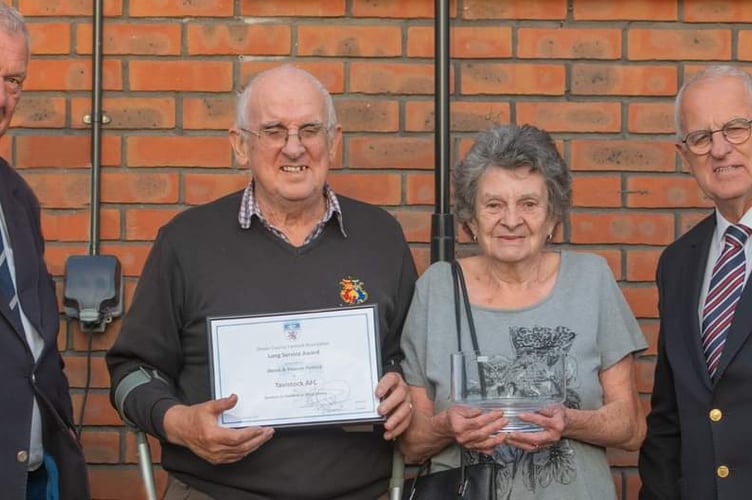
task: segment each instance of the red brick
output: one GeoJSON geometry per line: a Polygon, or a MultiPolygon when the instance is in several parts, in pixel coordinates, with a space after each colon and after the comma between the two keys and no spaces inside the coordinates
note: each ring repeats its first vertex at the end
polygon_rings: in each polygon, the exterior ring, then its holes
{"type": "MultiPolygon", "coordinates": [[[[16,168],[56,167],[73,168],[89,168],[91,164],[90,137],[82,135],[30,135],[16,137],[16,168]]],[[[102,166],[115,166],[120,164],[120,138],[115,136],[107,136],[102,138],[102,166]]]]}
{"type": "Polygon", "coordinates": [[[248,171],[241,171],[230,174],[198,174],[192,173],[184,175],[184,183],[183,190],[185,194],[184,203],[191,205],[196,205],[209,202],[236,191],[244,189],[250,180],[248,171]]]}
{"type": "Polygon", "coordinates": [[[435,196],[435,178],[433,174],[410,174],[406,176],[406,201],[408,205],[434,205],[435,196]]]}
{"type": "MultiPolygon", "coordinates": [[[[125,456],[124,461],[125,463],[134,464],[138,463],[138,446],[135,432],[125,432],[124,438],[125,442],[125,456]]],[[[160,463],[161,455],[161,446],[159,441],[151,435],[145,434],[148,442],[150,455],[152,463],[156,464],[160,463]]]]}
{"type": "Polygon", "coordinates": [[[431,239],[431,212],[425,210],[421,211],[405,210],[395,210],[392,213],[400,223],[406,238],[409,243],[430,243],[431,239]]]}
{"type": "Polygon", "coordinates": [[[635,363],[635,379],[637,386],[638,392],[643,393],[650,393],[653,389],[655,366],[655,360],[641,359],[635,363]]]}
{"type": "Polygon", "coordinates": [[[175,203],[178,199],[178,173],[156,172],[104,172],[102,176],[101,193],[101,201],[107,203],[175,203]]]}
{"type": "Polygon", "coordinates": [[[208,96],[204,97],[185,97],[182,99],[183,111],[183,129],[199,129],[226,130],[233,126],[235,117],[235,98],[232,96],[208,96]]]}
{"type": "Polygon", "coordinates": [[[614,102],[517,102],[517,123],[531,123],[550,132],[618,132],[621,127],[621,104],[614,102]]]}
{"type": "Polygon", "coordinates": [[[430,263],[430,248],[425,246],[420,247],[412,246],[411,249],[412,256],[417,269],[419,276],[429,267],[430,263]]]}
{"type": "Polygon", "coordinates": [[[194,1],[174,0],[151,0],[147,2],[140,1],[130,2],[130,16],[135,17],[224,17],[233,16],[233,0],[208,0],[194,1]]]}
{"type": "Polygon", "coordinates": [[[88,429],[81,435],[81,440],[87,463],[92,464],[114,464],[119,463],[119,433],[114,431],[96,431],[88,429]]]}
{"type": "MultiPolygon", "coordinates": [[[[18,0],[17,8],[25,17],[29,18],[35,16],[91,16],[93,13],[93,2],[90,0],[18,0]]],[[[123,14],[122,5],[122,0],[109,0],[103,3],[102,7],[104,16],[119,16],[123,14]]]]}
{"type": "MultiPolygon", "coordinates": [[[[450,103],[450,126],[452,131],[478,132],[500,123],[506,123],[510,121],[510,103],[495,100],[487,101],[455,101],[450,103]]],[[[435,101],[411,101],[405,103],[405,130],[420,132],[433,132],[435,128],[435,101]]]]}
{"type": "MultiPolygon", "coordinates": [[[[423,1],[387,0],[353,0],[352,11],[353,16],[361,17],[392,18],[408,19],[413,18],[425,18],[434,19],[435,2],[423,1]]],[[[448,4],[448,12],[451,17],[456,16],[457,8],[457,0],[450,0],[448,4]]]]}
{"type": "Polygon", "coordinates": [[[637,471],[631,470],[633,471],[625,471],[625,491],[622,497],[623,500],[638,500],[638,494],[641,486],[641,482],[640,477],[637,471]]]}
{"type": "Polygon", "coordinates": [[[517,50],[517,57],[524,58],[557,59],[561,58],[570,59],[616,59],[621,57],[621,30],[617,29],[571,28],[532,28],[520,27],[517,32],[518,41],[517,50]]]}
{"type": "Polygon", "coordinates": [[[412,169],[427,169],[434,167],[434,143],[433,138],[429,139],[408,137],[364,136],[347,138],[350,155],[350,168],[389,168],[412,169]]]}
{"type": "MultiPolygon", "coordinates": [[[[63,241],[78,242],[87,241],[89,237],[90,218],[89,211],[63,212],[44,209],[41,216],[43,232],[47,241],[63,241]]],[[[99,238],[106,240],[116,240],[120,238],[120,213],[118,209],[104,208],[99,211],[99,225],[100,231],[99,238]]]]}
{"type": "Polygon", "coordinates": [[[402,36],[400,27],[396,25],[348,25],[344,27],[340,25],[327,26],[317,25],[302,25],[298,27],[298,54],[303,56],[348,57],[385,57],[401,55],[402,36]]]}
{"type": "Polygon", "coordinates": [[[693,212],[683,211],[679,216],[679,224],[680,230],[679,234],[676,234],[674,239],[677,239],[688,231],[697,224],[703,220],[710,215],[712,211],[705,210],[703,211],[693,212]]]}
{"type": "Polygon", "coordinates": [[[572,94],[583,95],[595,95],[674,96],[677,91],[677,71],[674,66],[632,65],[575,64],[572,68],[572,94]]]}
{"type": "Polygon", "coordinates": [[[683,16],[684,22],[713,23],[747,23],[752,21],[752,5],[745,2],[740,2],[732,0],[717,0],[712,2],[693,0],[685,0],[684,5],[683,16]]]}
{"type": "MultiPolygon", "coordinates": [[[[512,56],[512,32],[510,27],[504,26],[496,26],[488,27],[480,26],[466,27],[454,26],[450,32],[450,52],[453,59],[470,58],[474,59],[493,58],[507,58],[512,56]]],[[[435,45],[435,27],[423,26],[408,27],[407,36],[407,56],[412,57],[434,57],[435,45]]]]}
{"type": "Polygon", "coordinates": [[[653,282],[655,278],[655,274],[658,262],[662,249],[632,249],[627,252],[627,261],[626,265],[627,273],[627,280],[632,281],[640,281],[653,282]]]}
{"type": "Polygon", "coordinates": [[[201,61],[199,65],[195,61],[185,60],[179,61],[145,60],[130,60],[129,65],[130,89],[140,91],[194,91],[217,92],[229,92],[233,86],[233,70],[232,63],[228,61],[201,61]]]}
{"type": "Polygon", "coordinates": [[[128,208],[125,213],[125,240],[140,240],[153,241],[155,238],[160,227],[161,227],[181,211],[173,208],[128,208]]]}
{"type": "Polygon", "coordinates": [[[401,179],[399,175],[393,174],[347,174],[333,173],[328,176],[328,181],[332,187],[337,193],[369,203],[383,206],[390,205],[398,205],[402,202],[401,191],[401,179]]]}
{"type": "Polygon", "coordinates": [[[648,348],[640,354],[643,356],[654,356],[657,352],[657,344],[660,322],[657,320],[640,320],[639,323],[643,333],[648,343],[648,348]]]}
{"type": "MultiPolygon", "coordinates": [[[[167,55],[180,55],[181,46],[181,28],[179,24],[173,23],[160,23],[108,22],[102,31],[102,50],[105,55],[146,55],[150,56],[167,55]]],[[[76,30],[76,53],[89,56],[93,50],[93,26],[89,23],[79,23],[76,30]]]]}
{"type": "MultiPolygon", "coordinates": [[[[65,367],[65,371],[70,387],[83,389],[86,385],[87,369],[86,355],[77,355],[75,356],[64,356],[65,367]]],[[[98,356],[92,356],[91,361],[90,387],[97,389],[109,389],[110,385],[110,380],[104,357],[98,356]]]]}
{"type": "Polygon", "coordinates": [[[101,252],[113,255],[117,257],[121,264],[122,271],[124,276],[136,277],[140,276],[145,262],[151,247],[151,242],[144,244],[132,244],[128,243],[124,244],[112,243],[108,242],[102,245],[101,252]]]}
{"type": "MultiPolygon", "coordinates": [[[[99,500],[110,499],[146,500],[147,498],[139,469],[135,466],[127,469],[119,468],[89,468],[89,479],[92,497],[99,500]],[[127,492],[127,497],[123,497],[123,492],[127,492]]],[[[161,498],[166,485],[167,475],[163,470],[155,468],[155,481],[158,494],[156,498],[161,498]]]]}
{"type": "Polygon", "coordinates": [[[223,136],[132,136],[127,138],[126,152],[129,167],[158,167],[162,166],[183,167],[193,166],[202,167],[229,167],[232,160],[232,150],[227,138],[223,136]]]}
{"type": "MultiPolygon", "coordinates": [[[[102,104],[102,111],[105,116],[109,117],[111,121],[104,126],[108,129],[133,129],[137,130],[175,128],[176,118],[175,100],[171,97],[104,97],[102,104]]],[[[83,122],[83,117],[91,113],[92,107],[91,98],[72,98],[71,103],[71,114],[74,119],[73,128],[86,128],[91,127],[83,122]]]]}
{"type": "Polygon", "coordinates": [[[618,175],[578,175],[573,178],[572,191],[572,201],[574,206],[579,207],[620,207],[622,203],[621,198],[622,198],[621,177],[618,175]]]}
{"type": "Polygon", "coordinates": [[[29,22],[28,28],[31,39],[31,51],[34,56],[42,54],[68,54],[71,49],[71,44],[70,23],[48,22],[39,23],[33,22],[29,22]]]}
{"type": "MultiPolygon", "coordinates": [[[[293,65],[309,72],[319,80],[330,93],[335,94],[344,92],[345,71],[343,62],[336,61],[316,61],[307,63],[301,62],[297,62],[293,65]]],[[[268,61],[254,61],[252,62],[243,62],[240,67],[240,75],[239,81],[244,87],[252,76],[262,71],[280,66],[280,62],[276,61],[272,62],[268,61]]]]}
{"type": "MultiPolygon", "coordinates": [[[[87,59],[52,59],[37,57],[30,60],[28,71],[28,77],[24,84],[25,91],[44,90],[56,91],[60,90],[69,91],[91,91],[92,76],[91,61],[87,59]]],[[[122,61],[114,59],[105,59],[102,64],[102,81],[103,89],[109,91],[123,89],[123,82],[122,61]]]]}
{"type": "Polygon", "coordinates": [[[739,60],[743,61],[747,61],[752,60],[752,30],[738,30],[737,52],[737,56],[739,60]]]}
{"type": "Polygon", "coordinates": [[[625,141],[613,139],[611,140],[573,140],[570,145],[571,155],[571,160],[570,164],[573,170],[602,170],[653,171],[674,171],[676,163],[674,146],[671,142],[657,141],[625,141]]]}
{"type": "MultiPolygon", "coordinates": [[[[88,396],[83,421],[84,425],[121,425],[122,421],[119,416],[110,403],[108,391],[94,390],[90,390],[88,396]]],[[[79,416],[82,403],[82,394],[75,392],[72,396],[74,412],[74,418],[78,421],[79,416]]]]}
{"type": "Polygon", "coordinates": [[[251,55],[286,55],[290,53],[291,47],[291,30],[289,25],[257,24],[229,24],[224,23],[200,24],[188,24],[187,29],[187,46],[188,54],[194,55],[208,55],[223,54],[234,55],[238,54],[251,55]]]}
{"type": "Polygon", "coordinates": [[[649,212],[643,212],[622,210],[606,213],[570,213],[571,234],[570,242],[574,244],[609,244],[613,243],[628,244],[666,245],[672,241],[673,227],[673,217],[668,214],[649,212]]]}
{"type": "MultiPolygon", "coordinates": [[[[47,242],[45,249],[45,262],[50,273],[54,276],[58,276],[62,277],[64,273],[65,263],[70,255],[82,255],[87,254],[87,245],[78,245],[66,244],[62,245],[52,242],[47,242]]],[[[56,295],[62,298],[62,280],[60,280],[57,289],[60,293],[56,295]]]]}
{"type": "Polygon", "coordinates": [[[628,131],[633,133],[654,134],[665,134],[674,133],[675,129],[674,124],[674,107],[673,103],[663,102],[630,102],[628,105],[628,131]]]}
{"type": "Polygon", "coordinates": [[[373,94],[433,94],[434,90],[433,78],[434,74],[434,68],[432,64],[415,63],[401,64],[392,63],[358,62],[352,62],[350,69],[350,92],[373,94]]]}
{"type": "Polygon", "coordinates": [[[694,178],[679,174],[668,176],[630,176],[627,182],[627,206],[631,208],[645,208],[649,207],[666,208],[686,208],[711,207],[712,204],[698,186],[694,178]]]}
{"type": "Polygon", "coordinates": [[[510,0],[502,2],[483,0],[464,0],[462,14],[463,19],[507,19],[512,20],[531,19],[535,20],[550,19],[565,19],[567,15],[567,0],[541,0],[533,2],[526,0],[510,0]]]}
{"type": "Polygon", "coordinates": [[[313,2],[309,0],[286,0],[283,2],[269,2],[265,1],[253,2],[241,2],[240,14],[244,16],[258,16],[281,17],[289,16],[304,17],[337,17],[345,15],[345,0],[319,0],[313,2]]]}
{"type": "Polygon", "coordinates": [[[614,448],[607,448],[607,456],[609,463],[612,467],[637,467],[638,452],[636,451],[631,452],[614,448]]]}
{"type": "Polygon", "coordinates": [[[624,295],[632,311],[637,318],[658,318],[657,305],[658,300],[657,291],[655,287],[652,286],[648,287],[621,287],[624,295]]]}
{"type": "Polygon", "coordinates": [[[395,100],[386,100],[370,98],[346,98],[335,101],[338,119],[346,132],[397,132],[399,128],[399,102],[395,100]]]}
{"type": "Polygon", "coordinates": [[[731,30],[715,29],[652,29],[634,28],[628,31],[628,59],[634,60],[729,60],[731,56],[731,30]]]}
{"type": "Polygon", "coordinates": [[[462,95],[485,94],[497,95],[502,94],[526,94],[563,95],[565,88],[565,69],[564,65],[505,63],[484,63],[461,63],[461,91],[462,95]]]}
{"type": "Polygon", "coordinates": [[[44,173],[25,173],[24,177],[34,191],[39,200],[42,207],[49,208],[82,208],[88,205],[89,199],[89,176],[85,171],[79,172],[69,172],[56,174],[44,173]]]}
{"type": "Polygon", "coordinates": [[[54,97],[31,94],[29,95],[24,95],[17,106],[12,122],[14,127],[33,128],[64,128],[66,121],[66,102],[64,97],[54,97]]]}
{"type": "Polygon", "coordinates": [[[597,20],[613,20],[617,21],[632,20],[671,21],[678,19],[678,11],[677,2],[669,1],[641,0],[630,0],[626,2],[614,2],[599,0],[575,0],[573,7],[574,19],[578,21],[597,20]]]}

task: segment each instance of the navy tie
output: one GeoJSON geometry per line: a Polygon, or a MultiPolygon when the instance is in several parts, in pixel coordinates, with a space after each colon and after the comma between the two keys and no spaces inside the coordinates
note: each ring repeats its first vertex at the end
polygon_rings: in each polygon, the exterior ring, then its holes
{"type": "Polygon", "coordinates": [[[745,278],[745,264],[744,245],[752,230],[748,227],[740,224],[729,226],[725,234],[725,243],[721,254],[713,267],[709,289],[703,309],[702,338],[703,348],[711,378],[715,375],[725,343],[727,334],[734,316],[735,309],[743,291],[745,278]]]}
{"type": "Polygon", "coordinates": [[[12,319],[19,330],[23,331],[20,313],[18,296],[11,276],[6,249],[3,242],[3,238],[0,236],[0,300],[7,304],[12,314],[12,319]]]}

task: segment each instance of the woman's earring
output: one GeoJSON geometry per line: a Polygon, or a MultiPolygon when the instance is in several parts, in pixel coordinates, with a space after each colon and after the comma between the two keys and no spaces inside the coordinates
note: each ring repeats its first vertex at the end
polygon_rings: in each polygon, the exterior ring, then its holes
{"type": "Polygon", "coordinates": [[[477,235],[475,234],[473,234],[472,239],[474,243],[477,243],[477,235]]]}
{"type": "Polygon", "coordinates": [[[552,239],[552,235],[553,234],[549,233],[546,238],[546,242],[550,242],[552,239]]]}

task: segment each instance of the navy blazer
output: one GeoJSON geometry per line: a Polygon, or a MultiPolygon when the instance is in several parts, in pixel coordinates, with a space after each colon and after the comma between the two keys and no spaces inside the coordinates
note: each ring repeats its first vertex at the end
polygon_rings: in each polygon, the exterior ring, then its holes
{"type": "Polygon", "coordinates": [[[647,437],[640,451],[639,468],[643,485],[639,496],[641,500],[689,499],[708,500],[746,500],[752,497],[752,335],[752,287],[748,282],[740,299],[714,379],[710,379],[702,348],[698,309],[709,250],[715,226],[715,216],[711,215],[667,248],[660,257],[657,273],[659,299],[660,327],[652,406],[648,419],[647,437]]]}
{"type": "Polygon", "coordinates": [[[17,290],[24,312],[44,340],[44,348],[36,364],[24,333],[14,325],[6,301],[0,301],[0,397],[3,407],[0,413],[0,480],[3,498],[21,500],[26,497],[27,462],[33,401],[36,394],[42,417],[44,450],[53,456],[59,469],[60,499],[75,500],[90,498],[84,457],[72,423],[72,408],[68,384],[63,371],[63,361],[57,349],[59,317],[54,284],[43,259],[44,245],[41,230],[39,205],[32,191],[19,174],[0,157],[0,199],[13,250],[17,290]]]}

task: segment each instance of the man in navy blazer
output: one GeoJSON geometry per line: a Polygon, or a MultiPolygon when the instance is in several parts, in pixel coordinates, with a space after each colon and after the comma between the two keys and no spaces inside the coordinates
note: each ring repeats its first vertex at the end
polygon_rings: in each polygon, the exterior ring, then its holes
{"type": "MultiPolygon", "coordinates": [[[[0,291],[0,414],[0,497],[11,500],[31,500],[55,498],[76,500],[89,498],[85,461],[72,422],[72,407],[61,356],[57,348],[59,318],[54,284],[43,260],[44,243],[41,232],[39,204],[31,190],[19,174],[0,157],[0,269],[2,284],[0,291]]],[[[0,73],[2,80],[0,87],[0,137],[6,132],[22,91],[30,52],[28,32],[23,19],[15,10],[0,2],[0,73]]]]}
{"type": "Polygon", "coordinates": [[[752,117],[752,78],[746,73],[730,66],[711,66],[689,79],[676,97],[677,149],[684,164],[715,207],[714,212],[666,249],[660,259],[657,272],[659,296],[660,328],[652,407],[648,420],[648,432],[640,453],[639,470],[642,482],[640,500],[692,499],[705,500],[739,500],[752,498],[752,288],[749,284],[752,243],[746,236],[738,239],[736,247],[742,249],[747,266],[736,266],[738,287],[744,286],[740,298],[728,301],[723,324],[730,324],[719,342],[708,340],[708,315],[715,302],[707,297],[730,297],[731,293],[716,291],[719,273],[713,268],[723,253],[727,228],[735,224],[744,233],[752,232],[752,145],[750,138],[752,117]]]}

